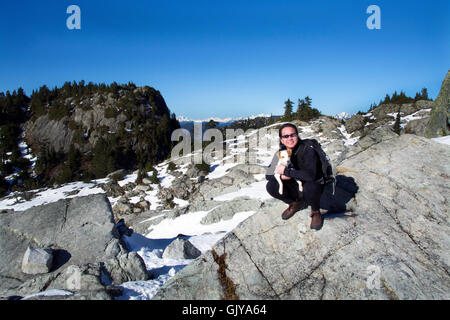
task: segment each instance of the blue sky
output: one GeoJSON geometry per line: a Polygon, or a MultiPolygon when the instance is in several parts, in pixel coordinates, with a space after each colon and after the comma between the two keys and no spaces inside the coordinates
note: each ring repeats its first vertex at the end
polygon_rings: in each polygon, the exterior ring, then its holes
{"type": "Polygon", "coordinates": [[[450,67],[450,0],[413,1],[358,1],[354,0],[330,1],[244,1],[213,1],[170,1],[59,0],[55,1],[0,1],[0,91],[12,90],[22,87],[29,94],[44,84],[50,87],[60,86],[66,81],[134,83],[153,87],[161,92],[172,112],[194,119],[213,117],[242,117],[263,113],[282,114],[285,99],[289,98],[295,102],[308,94],[312,99],[313,105],[325,114],[366,111],[372,102],[378,102],[387,93],[403,90],[412,97],[425,86],[432,98],[436,98],[443,80],[450,67]],[[81,8],[81,30],[70,30],[66,27],[67,7],[74,4],[81,8]],[[369,30],[365,23],[370,16],[365,10],[372,4],[379,6],[381,11],[381,30],[369,30]]]}

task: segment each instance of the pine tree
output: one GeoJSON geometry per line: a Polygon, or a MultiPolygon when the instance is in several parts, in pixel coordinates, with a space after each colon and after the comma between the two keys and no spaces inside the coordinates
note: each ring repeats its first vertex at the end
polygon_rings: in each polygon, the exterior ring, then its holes
{"type": "Polygon", "coordinates": [[[310,108],[312,104],[312,99],[308,96],[306,96],[305,99],[306,107],[310,108]]]}
{"type": "Polygon", "coordinates": [[[430,100],[428,96],[428,93],[426,88],[423,88],[421,91],[421,98],[424,100],[430,100]]]}
{"type": "Polygon", "coordinates": [[[0,177],[0,197],[1,197],[5,196],[8,191],[8,190],[10,186],[8,182],[1,176],[0,177]]]}
{"type": "Polygon", "coordinates": [[[219,122],[217,122],[212,119],[207,123],[206,122],[205,129],[213,129],[217,127],[218,123],[219,122]]]}
{"type": "Polygon", "coordinates": [[[296,113],[296,117],[301,120],[301,116],[304,112],[305,106],[306,108],[306,103],[304,99],[298,99],[297,109],[296,113]]]}
{"type": "Polygon", "coordinates": [[[398,112],[396,118],[393,128],[393,131],[399,135],[400,135],[401,131],[401,127],[400,122],[401,124],[401,119],[400,112],[398,112]]]}
{"type": "Polygon", "coordinates": [[[157,174],[158,174],[156,169],[153,168],[152,172],[153,171],[151,179],[151,183],[154,184],[160,184],[160,182],[157,176],[157,174]]]}
{"type": "Polygon", "coordinates": [[[283,118],[284,121],[288,121],[292,120],[293,112],[293,103],[289,98],[286,102],[285,100],[285,106],[284,108],[285,110],[283,118]]]}
{"type": "Polygon", "coordinates": [[[313,119],[317,118],[322,114],[316,109],[311,107],[312,103],[312,99],[308,96],[306,96],[305,99],[298,99],[298,107],[297,111],[296,116],[299,120],[305,121],[309,121],[313,119]]]}
{"type": "Polygon", "coordinates": [[[113,145],[111,140],[107,140],[101,137],[96,143],[93,150],[92,171],[96,178],[102,178],[109,174],[117,169],[116,163],[117,163],[115,146],[113,145]]]}

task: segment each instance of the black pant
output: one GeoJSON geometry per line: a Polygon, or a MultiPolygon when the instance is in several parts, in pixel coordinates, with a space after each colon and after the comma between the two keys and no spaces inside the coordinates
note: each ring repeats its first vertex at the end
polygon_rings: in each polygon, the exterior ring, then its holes
{"type": "Polygon", "coordinates": [[[287,204],[303,199],[309,206],[310,204],[312,210],[316,211],[320,210],[320,200],[324,189],[324,185],[314,182],[302,182],[303,192],[300,192],[298,182],[292,178],[288,180],[281,180],[283,184],[283,192],[281,195],[279,192],[279,184],[274,176],[266,176],[268,181],[266,185],[266,190],[271,196],[284,202],[287,204]]]}

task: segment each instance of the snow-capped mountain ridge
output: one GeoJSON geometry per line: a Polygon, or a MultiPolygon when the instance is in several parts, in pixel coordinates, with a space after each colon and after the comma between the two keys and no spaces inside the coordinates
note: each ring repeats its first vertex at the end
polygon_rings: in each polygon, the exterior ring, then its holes
{"type": "Polygon", "coordinates": [[[254,119],[260,117],[269,117],[272,115],[269,115],[261,113],[261,114],[249,116],[250,117],[231,117],[223,118],[215,117],[211,117],[203,119],[193,119],[182,116],[182,115],[177,117],[178,122],[208,122],[211,120],[218,122],[229,122],[243,120],[250,118],[248,119],[254,119]]]}

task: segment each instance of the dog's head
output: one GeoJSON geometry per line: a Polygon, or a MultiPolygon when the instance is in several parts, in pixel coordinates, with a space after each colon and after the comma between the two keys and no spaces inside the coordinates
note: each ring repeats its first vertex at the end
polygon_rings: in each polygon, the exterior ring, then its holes
{"type": "Polygon", "coordinates": [[[280,160],[284,163],[288,163],[292,152],[290,151],[292,150],[282,150],[283,151],[279,151],[277,154],[280,160]]]}

